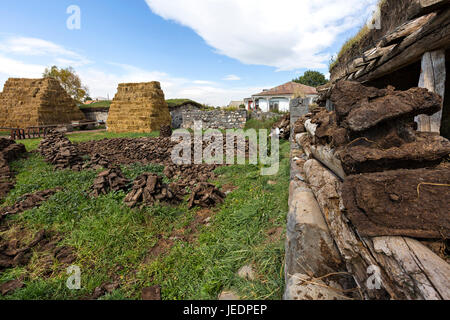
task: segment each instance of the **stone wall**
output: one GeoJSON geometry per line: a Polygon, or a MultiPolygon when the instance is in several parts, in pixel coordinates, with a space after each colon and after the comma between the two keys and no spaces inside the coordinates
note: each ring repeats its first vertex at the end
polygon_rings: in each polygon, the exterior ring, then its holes
{"type": "Polygon", "coordinates": [[[131,132],[146,133],[159,130],[163,126],[172,124],[168,106],[159,82],[149,82],[147,83],[131,83],[119,84],[118,90],[113,100],[111,105],[107,123],[108,131],[119,133],[124,132],[131,132]]]}
{"type": "Polygon", "coordinates": [[[106,123],[108,118],[109,110],[109,108],[83,108],[85,109],[81,109],[87,120],[96,121],[99,123],[106,123]]]}
{"type": "Polygon", "coordinates": [[[76,105],[74,101],[61,86],[59,82],[53,78],[35,79],[23,79],[11,78],[6,81],[3,91],[0,94],[0,126],[4,127],[23,128],[34,126],[69,124],[73,121],[85,120],[85,118],[83,114],[76,105]]]}
{"type": "MultiPolygon", "coordinates": [[[[290,108],[291,126],[291,130],[292,132],[294,126],[293,125],[300,117],[308,113],[309,113],[309,106],[317,100],[317,97],[311,98],[312,97],[309,97],[305,98],[296,98],[291,100],[290,103],[290,108]]],[[[291,132],[291,138],[295,135],[291,132]]]]}
{"type": "Polygon", "coordinates": [[[178,106],[176,107],[170,108],[170,112],[172,119],[172,128],[174,129],[178,129],[182,126],[183,120],[182,112],[187,111],[198,111],[201,109],[197,106],[189,104],[185,104],[185,105],[178,106]]]}
{"type": "Polygon", "coordinates": [[[220,129],[242,129],[245,127],[247,119],[247,111],[243,109],[242,110],[232,111],[217,110],[207,111],[202,111],[198,110],[194,111],[186,111],[182,113],[183,119],[182,128],[189,129],[187,128],[194,129],[194,121],[203,121],[203,128],[220,129]]]}

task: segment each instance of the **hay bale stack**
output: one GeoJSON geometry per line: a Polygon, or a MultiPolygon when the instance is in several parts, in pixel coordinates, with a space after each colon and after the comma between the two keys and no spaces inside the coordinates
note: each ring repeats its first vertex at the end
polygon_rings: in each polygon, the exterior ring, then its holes
{"type": "Polygon", "coordinates": [[[85,120],[84,114],[79,109],[74,101],[61,86],[57,80],[52,78],[36,79],[29,79],[9,78],[5,84],[3,92],[0,95],[0,126],[5,127],[24,128],[32,126],[37,126],[61,124],[69,124],[73,121],[85,120]]]}
{"type": "Polygon", "coordinates": [[[171,116],[162,90],[159,82],[150,82],[148,83],[133,83],[119,84],[118,90],[114,98],[110,108],[109,116],[107,121],[108,131],[119,133],[124,132],[132,132],[145,133],[160,130],[161,126],[171,125],[171,116]]]}

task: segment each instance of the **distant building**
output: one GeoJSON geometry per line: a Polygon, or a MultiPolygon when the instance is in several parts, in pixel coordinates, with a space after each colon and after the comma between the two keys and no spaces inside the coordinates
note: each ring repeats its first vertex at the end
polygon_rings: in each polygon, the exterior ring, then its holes
{"type": "Polygon", "coordinates": [[[238,108],[242,105],[245,105],[244,101],[231,101],[228,106],[229,107],[233,107],[238,108]]]}
{"type": "Polygon", "coordinates": [[[108,101],[109,99],[110,98],[101,97],[98,97],[94,98],[95,102],[104,101],[108,101]]]}
{"type": "Polygon", "coordinates": [[[244,99],[244,105],[249,110],[260,110],[264,112],[275,111],[280,111],[284,112],[289,111],[289,106],[290,100],[298,96],[311,97],[317,96],[317,90],[313,87],[308,86],[294,82],[289,82],[271,89],[266,89],[259,93],[251,96],[253,97],[244,99]]]}
{"type": "Polygon", "coordinates": [[[188,111],[201,110],[202,106],[202,105],[194,101],[190,100],[186,100],[178,103],[173,103],[169,104],[169,109],[172,119],[172,128],[174,129],[180,129],[183,122],[183,112],[188,111]]]}

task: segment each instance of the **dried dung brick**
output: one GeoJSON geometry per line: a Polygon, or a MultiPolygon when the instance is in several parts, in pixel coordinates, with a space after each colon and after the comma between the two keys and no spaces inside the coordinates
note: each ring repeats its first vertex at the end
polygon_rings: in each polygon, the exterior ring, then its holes
{"type": "Polygon", "coordinates": [[[450,203],[450,170],[446,168],[431,169],[402,170],[356,175],[347,177],[343,185],[342,194],[344,204],[348,211],[348,217],[362,236],[407,236],[421,238],[445,239],[450,237],[450,217],[449,213],[450,203]]]}

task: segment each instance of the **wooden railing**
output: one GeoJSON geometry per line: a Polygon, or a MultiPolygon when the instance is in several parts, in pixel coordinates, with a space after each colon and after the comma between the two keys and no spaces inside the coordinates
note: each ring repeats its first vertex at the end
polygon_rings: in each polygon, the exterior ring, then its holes
{"type": "MultiPolygon", "coordinates": [[[[45,137],[51,129],[63,126],[60,124],[58,125],[34,126],[23,128],[0,127],[0,130],[4,130],[10,131],[10,138],[13,140],[31,139],[45,137]]],[[[81,127],[89,125],[96,124],[96,121],[85,121],[81,122],[75,122],[69,125],[72,127],[81,127]]]]}

